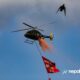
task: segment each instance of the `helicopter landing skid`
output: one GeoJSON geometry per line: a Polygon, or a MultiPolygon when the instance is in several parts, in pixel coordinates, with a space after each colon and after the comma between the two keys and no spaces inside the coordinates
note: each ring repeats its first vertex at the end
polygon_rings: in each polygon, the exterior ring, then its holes
{"type": "Polygon", "coordinates": [[[27,39],[23,42],[27,43],[32,44],[34,43],[34,41],[27,39]]]}

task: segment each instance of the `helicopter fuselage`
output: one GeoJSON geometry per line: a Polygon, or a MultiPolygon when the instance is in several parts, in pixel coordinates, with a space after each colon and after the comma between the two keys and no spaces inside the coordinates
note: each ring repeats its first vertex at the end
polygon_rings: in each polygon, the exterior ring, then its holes
{"type": "Polygon", "coordinates": [[[37,30],[31,30],[27,32],[24,34],[25,37],[33,40],[37,40],[42,37],[44,38],[44,36],[37,30]]]}

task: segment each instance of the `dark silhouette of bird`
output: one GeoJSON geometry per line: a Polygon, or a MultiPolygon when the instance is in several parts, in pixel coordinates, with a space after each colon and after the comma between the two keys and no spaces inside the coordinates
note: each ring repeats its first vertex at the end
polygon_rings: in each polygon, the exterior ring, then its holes
{"type": "Polygon", "coordinates": [[[63,10],[66,17],[66,9],[65,4],[63,4],[58,8],[57,12],[60,11],[62,12],[63,10]]]}

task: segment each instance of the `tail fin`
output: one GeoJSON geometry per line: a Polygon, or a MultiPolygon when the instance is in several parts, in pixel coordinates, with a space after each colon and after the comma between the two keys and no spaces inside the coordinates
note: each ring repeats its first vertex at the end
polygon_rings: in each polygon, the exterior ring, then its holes
{"type": "Polygon", "coordinates": [[[53,33],[51,31],[49,38],[50,36],[50,40],[53,40],[53,33]]]}

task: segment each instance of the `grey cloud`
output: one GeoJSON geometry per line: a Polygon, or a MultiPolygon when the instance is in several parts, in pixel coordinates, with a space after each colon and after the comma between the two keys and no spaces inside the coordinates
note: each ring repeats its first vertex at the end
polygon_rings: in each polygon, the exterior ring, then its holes
{"type": "Polygon", "coordinates": [[[65,1],[61,1],[57,0],[56,1],[48,0],[26,0],[28,1],[23,0],[22,2],[22,0],[18,1],[20,0],[16,1],[11,1],[15,3],[16,4],[9,4],[12,2],[9,0],[8,1],[6,0],[8,4],[7,4],[0,8],[0,26],[8,26],[11,24],[9,23],[15,22],[13,23],[17,24],[15,23],[20,24],[20,22],[24,21],[28,21],[27,22],[32,24],[33,25],[38,25],[42,24],[41,25],[46,23],[46,24],[50,22],[55,21],[58,23],[51,25],[48,26],[55,26],[54,28],[52,27],[53,29],[57,29],[62,30],[62,28],[73,26],[75,24],[76,26],[80,24],[79,21],[80,20],[79,15],[80,11],[79,9],[79,5],[76,4],[79,4],[80,1],[78,0],[75,3],[75,0],[72,1],[70,0],[70,3],[69,0],[65,1]],[[56,15],[57,8],[61,5],[59,4],[62,4],[65,3],[67,8],[67,16],[65,17],[63,13],[59,13],[56,15]]]}

